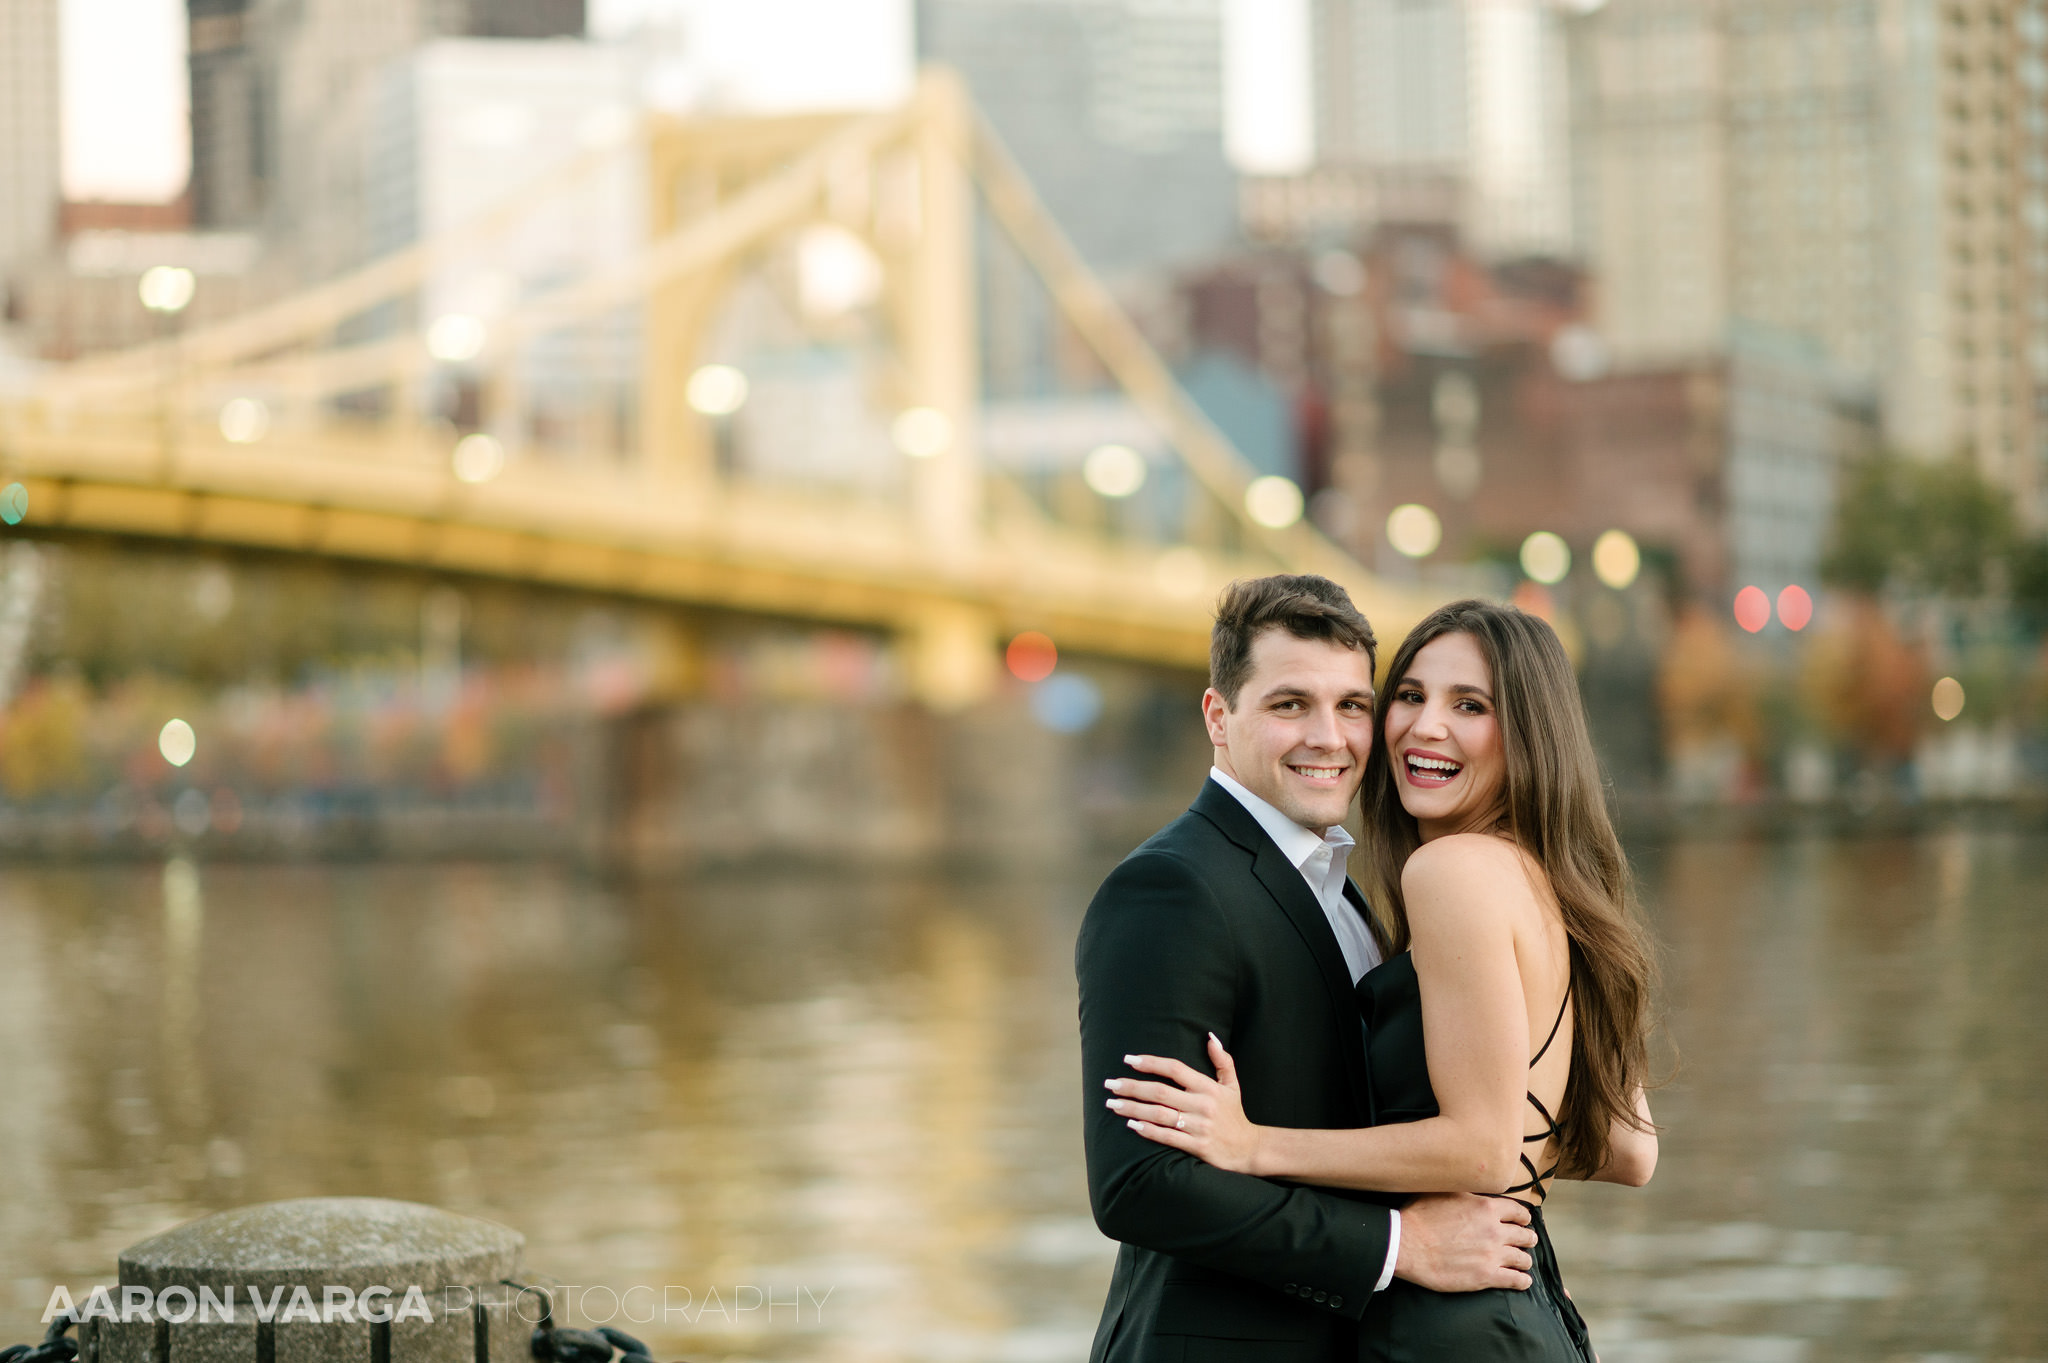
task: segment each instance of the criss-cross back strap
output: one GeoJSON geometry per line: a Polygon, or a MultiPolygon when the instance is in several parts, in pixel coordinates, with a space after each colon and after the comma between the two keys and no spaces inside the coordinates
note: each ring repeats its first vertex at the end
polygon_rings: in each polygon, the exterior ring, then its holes
{"type": "Polygon", "coordinates": [[[1531,1061],[1530,1068],[1532,1069],[1541,1061],[1553,1042],[1560,1028],[1572,996],[1572,987],[1569,981],[1555,1020],[1545,1041],[1531,1061]]]}
{"type": "MultiPolygon", "coordinates": [[[[1506,1196],[1533,1190],[1539,1198],[1545,1195],[1545,1183],[1555,1175],[1561,1165],[1561,1161],[1553,1163],[1550,1168],[1539,1172],[1526,1150],[1519,1158],[1530,1178],[1504,1191],[1506,1196]]],[[[1523,1143],[1541,1145],[1562,1135],[1561,1125],[1541,1100],[1533,1093],[1525,1092],[1525,1097],[1543,1119],[1544,1130],[1523,1138],[1523,1143]]],[[[1549,1035],[1530,1063],[1532,1069],[1539,1063],[1555,1040],[1571,1000],[1572,990],[1569,983],[1549,1035]]]]}

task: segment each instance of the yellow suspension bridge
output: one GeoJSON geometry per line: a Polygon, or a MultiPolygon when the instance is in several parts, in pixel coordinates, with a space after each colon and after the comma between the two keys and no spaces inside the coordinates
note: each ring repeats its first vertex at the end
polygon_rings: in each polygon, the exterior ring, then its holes
{"type": "Polygon", "coordinates": [[[1215,591],[1234,576],[1314,570],[1342,580],[1385,633],[1403,629],[1427,603],[1375,579],[1296,514],[1254,516],[1245,501],[1256,472],[1203,415],[1051,220],[949,73],[935,71],[906,106],[878,113],[755,120],[650,120],[627,145],[551,174],[478,218],[283,300],[148,346],[47,368],[26,396],[0,403],[0,472],[26,485],[30,528],[159,538],[380,562],[887,630],[902,636],[914,690],[940,708],[974,701],[993,680],[999,639],[1028,627],[1082,653],[1199,666],[1215,591]],[[731,466],[728,421],[690,382],[716,357],[721,322],[749,280],[773,293],[795,240],[822,225],[859,243],[874,266],[867,393],[898,433],[899,477],[858,494],[816,480],[755,478],[731,466]],[[998,232],[1043,288],[1054,323],[1085,350],[1110,396],[1154,430],[1189,491],[1168,533],[1136,533],[1101,498],[1034,495],[1028,477],[985,459],[975,246],[998,232]],[[639,156],[649,219],[643,245],[572,278],[547,280],[465,339],[466,410],[452,422],[429,398],[450,346],[407,315],[433,277],[546,208],[572,205],[605,156],[639,156]],[[533,346],[628,318],[638,353],[630,421],[584,412],[545,442],[529,441],[533,346]],[[464,448],[464,430],[499,434],[464,448]]]}

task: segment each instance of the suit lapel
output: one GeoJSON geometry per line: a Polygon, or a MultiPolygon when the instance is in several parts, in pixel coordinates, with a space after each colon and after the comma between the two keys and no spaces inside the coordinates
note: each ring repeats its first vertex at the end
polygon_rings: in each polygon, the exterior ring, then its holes
{"type": "Polygon", "coordinates": [[[1342,1027],[1347,1070],[1358,1112],[1371,1114],[1362,1026],[1355,1024],[1360,1015],[1353,984],[1332,928],[1302,875],[1234,796],[1212,780],[1206,783],[1193,808],[1218,828],[1230,841],[1252,855],[1252,872],[1311,954],[1339,1017],[1353,1020],[1355,1025],[1342,1027]]]}

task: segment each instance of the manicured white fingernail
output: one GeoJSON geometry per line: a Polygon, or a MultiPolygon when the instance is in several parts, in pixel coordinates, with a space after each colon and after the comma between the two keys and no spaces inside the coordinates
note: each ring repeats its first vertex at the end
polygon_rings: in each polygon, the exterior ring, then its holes
{"type": "Polygon", "coordinates": [[[1124,1063],[1131,1065],[1136,1065],[1138,1057],[1136,1055],[1126,1054],[1123,1058],[1124,1063]]]}
{"type": "Polygon", "coordinates": [[[1139,1129],[1141,1124],[1136,1120],[1127,1120],[1127,1126],[1135,1131],[1139,1129]]]}

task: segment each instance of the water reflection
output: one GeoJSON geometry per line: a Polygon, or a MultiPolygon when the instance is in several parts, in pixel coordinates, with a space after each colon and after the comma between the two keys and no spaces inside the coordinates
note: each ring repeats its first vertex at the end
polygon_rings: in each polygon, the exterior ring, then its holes
{"type": "MultiPolygon", "coordinates": [[[[627,1292],[630,1314],[668,1317],[627,1326],[664,1350],[772,1357],[1068,1356],[1086,1344],[1105,1258],[1073,1179],[1069,953],[1077,890],[1002,877],[973,883],[774,876],[621,892],[534,867],[201,867],[176,861],[166,868],[16,870],[0,880],[8,1148],[19,1173],[0,1194],[0,1281],[12,1280],[6,1337],[25,1336],[52,1283],[109,1278],[117,1250],[162,1225],[226,1205],[322,1192],[363,1192],[428,1201],[508,1221],[529,1235],[529,1264],[571,1285],[627,1292]]],[[[586,1304],[601,1316],[614,1299],[599,1291],[586,1304]]]]}
{"type": "Polygon", "coordinates": [[[2048,1056],[2048,941],[2037,915],[2048,841],[2037,835],[1947,833],[1916,840],[1683,845],[1646,859],[1646,880],[1670,954],[1671,1025],[1685,1049],[1683,1075],[1657,1106],[1669,1129],[1656,1182],[1641,1195],[1607,1187],[1569,1190],[1557,1234],[1609,1363],[1697,1360],[2021,1359],[2048,1356],[2048,1320],[2036,1247],[2048,1218],[2048,1190],[2034,1140],[2048,1115],[2036,1078],[2048,1056]]]}
{"type": "MultiPolygon", "coordinates": [[[[1102,1296],[1108,1249],[1087,1219],[1076,1134],[1070,941],[1096,867],[949,880],[791,873],[614,889],[545,867],[192,866],[13,870],[0,877],[0,1130],[9,1168],[0,1203],[0,1339],[27,1339],[50,1285],[110,1279],[117,1250],[169,1223],[224,1206],[313,1193],[362,1192],[429,1201],[510,1222],[529,1236],[529,1265],[579,1289],[576,1305],[643,1335],[666,1357],[1081,1359],[1102,1296]]],[[[1671,1017],[1686,1069],[1658,1106],[1671,1131],[1651,1189],[1566,1188],[1554,1218],[1570,1276],[1610,1362],[2048,1357],[2038,1254],[2048,1203],[2033,1145],[2048,1113],[2037,1079],[2048,1050],[2044,944],[2028,890],[2048,869],[2048,837],[1948,834],[1905,842],[1686,843],[1642,854],[1646,887],[1671,950],[1671,1017]]]]}

